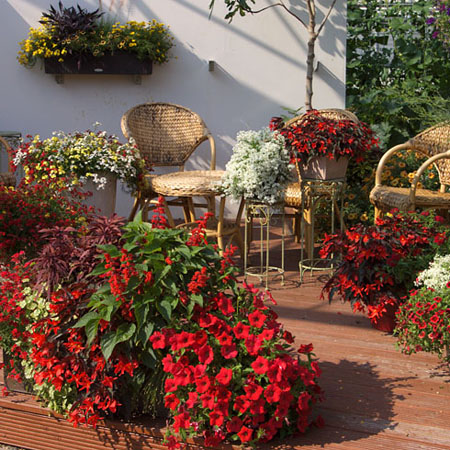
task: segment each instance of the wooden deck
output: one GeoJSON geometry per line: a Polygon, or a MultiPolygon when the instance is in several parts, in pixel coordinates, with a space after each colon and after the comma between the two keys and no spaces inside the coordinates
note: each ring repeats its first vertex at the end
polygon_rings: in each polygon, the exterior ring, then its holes
{"type": "MultiPolygon", "coordinates": [[[[306,434],[267,446],[260,446],[261,449],[365,449],[405,449],[409,450],[450,449],[450,372],[447,366],[441,365],[436,357],[425,354],[406,356],[395,349],[395,338],[372,328],[368,319],[363,316],[352,314],[349,305],[336,302],[330,305],[319,298],[322,284],[319,277],[307,276],[302,286],[298,287],[298,250],[291,245],[286,254],[288,269],[285,286],[273,281],[270,287],[278,304],[275,308],[284,324],[296,337],[296,345],[313,342],[323,372],[320,383],[325,392],[326,399],[318,408],[325,420],[325,427],[311,429],[306,434]]],[[[117,428],[100,427],[98,432],[82,429],[75,430],[62,420],[44,416],[45,412],[30,398],[22,395],[11,395],[0,399],[0,442],[36,450],[67,450],[128,449],[143,450],[163,448],[160,442],[159,423],[129,426],[121,425],[117,428]],[[96,434],[105,438],[95,446],[90,441],[96,434]],[[48,420],[43,422],[39,414],[48,420]]]]}

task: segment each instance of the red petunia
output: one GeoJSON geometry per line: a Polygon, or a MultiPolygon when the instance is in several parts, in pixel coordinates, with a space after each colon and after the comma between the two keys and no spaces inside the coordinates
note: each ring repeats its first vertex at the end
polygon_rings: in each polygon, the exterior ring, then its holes
{"type": "Polygon", "coordinates": [[[269,367],[269,361],[265,358],[261,356],[258,356],[255,361],[251,364],[251,366],[255,372],[257,374],[261,375],[266,374],[269,367]]]}
{"type": "Polygon", "coordinates": [[[167,344],[167,340],[166,336],[159,332],[156,332],[151,335],[149,339],[154,349],[162,349],[166,347],[168,343],[167,344]]]}
{"type": "Polygon", "coordinates": [[[250,329],[250,326],[244,324],[240,322],[233,328],[233,331],[237,339],[245,339],[248,337],[250,329]]]}
{"type": "Polygon", "coordinates": [[[212,348],[208,345],[205,344],[196,351],[197,355],[200,362],[207,365],[208,364],[212,362],[214,358],[214,354],[212,348]]]}
{"type": "Polygon", "coordinates": [[[233,375],[233,371],[224,367],[222,367],[216,378],[217,381],[221,384],[225,386],[229,384],[231,380],[233,375]]]}
{"type": "Polygon", "coordinates": [[[243,426],[239,432],[237,433],[242,443],[247,442],[249,442],[252,438],[253,430],[247,427],[243,426]]]}
{"type": "Polygon", "coordinates": [[[165,396],[165,406],[168,408],[172,410],[176,410],[177,406],[179,405],[180,401],[175,394],[170,394],[165,396]]]}
{"type": "Polygon", "coordinates": [[[235,309],[232,304],[231,299],[227,297],[224,295],[220,295],[217,301],[218,306],[221,311],[225,316],[229,316],[235,312],[235,309]]]}
{"type": "Polygon", "coordinates": [[[208,376],[205,376],[196,380],[197,391],[200,393],[204,393],[209,390],[210,386],[211,386],[211,382],[208,376]]]}
{"type": "Polygon", "coordinates": [[[217,337],[217,338],[219,341],[220,345],[228,345],[228,346],[232,344],[232,336],[226,333],[222,333],[222,334],[217,337]]]}
{"type": "Polygon", "coordinates": [[[173,425],[174,431],[178,433],[180,429],[186,429],[190,427],[190,415],[185,412],[182,413],[176,416],[174,416],[174,421],[173,425]]]}
{"type": "Polygon", "coordinates": [[[308,353],[312,352],[313,348],[313,344],[311,343],[306,345],[301,345],[299,349],[298,348],[298,353],[308,353]]]}
{"type": "Polygon", "coordinates": [[[228,432],[232,433],[236,433],[241,430],[243,423],[241,419],[239,417],[235,416],[229,421],[228,420],[226,427],[228,432]]]}
{"type": "Polygon", "coordinates": [[[248,317],[250,324],[254,327],[261,328],[264,323],[266,319],[266,316],[258,310],[257,310],[252,313],[248,315],[248,317]]]}
{"type": "Polygon", "coordinates": [[[209,414],[210,424],[211,426],[215,426],[220,427],[223,425],[225,417],[224,416],[224,415],[214,410],[209,414]]]}
{"type": "Polygon", "coordinates": [[[251,402],[250,401],[246,396],[242,395],[235,398],[235,402],[232,408],[242,414],[246,412],[250,406],[251,402]]]}
{"type": "Polygon", "coordinates": [[[245,345],[247,350],[250,355],[257,355],[258,352],[261,347],[262,341],[260,338],[252,334],[250,334],[245,340],[245,345]]]}
{"type": "Polygon", "coordinates": [[[274,384],[270,384],[265,390],[264,395],[266,399],[269,403],[274,403],[279,402],[282,391],[278,386],[274,384]]]}
{"type": "Polygon", "coordinates": [[[310,394],[306,392],[302,392],[298,398],[298,403],[297,401],[298,409],[301,411],[305,413],[309,411],[309,401],[311,398],[310,394]]]}
{"type": "Polygon", "coordinates": [[[260,398],[263,391],[263,388],[259,385],[255,383],[248,383],[244,388],[244,389],[249,400],[256,401],[260,398]]]}
{"type": "Polygon", "coordinates": [[[187,407],[187,408],[191,409],[194,407],[198,400],[198,394],[195,392],[189,392],[188,395],[188,399],[185,403],[187,407]]]}
{"type": "Polygon", "coordinates": [[[224,346],[221,347],[221,353],[224,358],[227,359],[235,358],[237,355],[238,354],[236,345],[233,343],[232,345],[228,345],[224,346]]]}

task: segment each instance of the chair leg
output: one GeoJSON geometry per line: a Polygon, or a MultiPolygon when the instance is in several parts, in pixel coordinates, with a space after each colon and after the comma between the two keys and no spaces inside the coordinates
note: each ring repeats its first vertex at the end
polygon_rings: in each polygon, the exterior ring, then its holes
{"type": "Polygon", "coordinates": [[[380,209],[376,207],[373,209],[375,209],[374,216],[374,221],[376,221],[376,219],[381,218],[383,214],[381,209],[380,209]]]}
{"type": "Polygon", "coordinates": [[[135,198],[134,203],[132,209],[128,218],[128,221],[133,221],[138,210],[141,204],[141,199],[139,195],[135,198]]]}
{"type": "Polygon", "coordinates": [[[175,226],[174,220],[168,205],[166,200],[165,197],[161,197],[163,198],[162,202],[163,208],[164,206],[165,214],[166,216],[170,227],[172,228],[176,227],[175,226]]]}

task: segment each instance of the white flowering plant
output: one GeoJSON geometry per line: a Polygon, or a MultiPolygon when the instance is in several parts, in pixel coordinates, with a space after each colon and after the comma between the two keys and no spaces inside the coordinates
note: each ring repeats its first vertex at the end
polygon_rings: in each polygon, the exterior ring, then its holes
{"type": "Polygon", "coordinates": [[[290,156],[285,147],[285,138],[278,132],[270,131],[268,127],[258,131],[242,131],[237,134],[237,142],[233,149],[233,153],[230,160],[226,166],[226,173],[222,181],[223,193],[237,199],[244,198],[268,204],[273,204],[282,200],[287,183],[292,180],[292,173],[293,165],[289,164],[290,156]]]}
{"type": "Polygon", "coordinates": [[[450,280],[450,254],[445,255],[436,255],[434,259],[430,264],[428,268],[419,273],[415,284],[419,287],[423,286],[427,288],[432,289],[436,291],[444,289],[450,280]]]}
{"type": "Polygon", "coordinates": [[[94,123],[94,131],[88,130],[84,132],[65,133],[61,131],[53,133],[52,137],[41,141],[40,136],[28,136],[29,141],[21,144],[13,153],[12,164],[16,167],[22,165],[25,175],[24,182],[28,184],[37,182],[54,183],[59,186],[84,184],[89,178],[93,181],[97,189],[104,189],[107,179],[105,175],[111,174],[126,185],[130,190],[134,191],[144,172],[145,165],[132,141],[121,145],[116,136],[108,134],[104,131],[95,131],[100,123],[94,123]]]}

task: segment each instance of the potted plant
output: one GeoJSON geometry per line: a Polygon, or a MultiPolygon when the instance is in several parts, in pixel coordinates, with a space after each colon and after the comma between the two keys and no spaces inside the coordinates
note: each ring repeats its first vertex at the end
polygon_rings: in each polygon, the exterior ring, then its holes
{"type": "Polygon", "coordinates": [[[350,302],[354,312],[367,312],[374,327],[389,332],[393,331],[395,324],[395,312],[413,286],[418,273],[425,269],[438,251],[445,252],[449,245],[448,230],[441,227],[441,217],[432,215],[427,212],[420,215],[395,212],[377,220],[375,225],[366,226],[362,224],[357,225],[338,235],[326,236],[321,253],[323,258],[334,258],[337,268],[322,290],[322,296],[327,295],[330,302],[338,294],[342,300],[350,302]]]}
{"type": "Polygon", "coordinates": [[[148,22],[142,22],[130,21],[123,24],[109,22],[102,19],[102,13],[97,10],[90,12],[80,7],[65,7],[59,1],[59,9],[50,6],[50,10],[42,15],[40,28],[31,28],[27,39],[21,42],[18,60],[23,66],[33,66],[37,59],[44,59],[46,73],[63,74],[77,73],[84,74],[150,74],[152,70],[152,61],[161,64],[168,61],[170,49],[173,45],[173,38],[166,27],[155,20],[148,22]]]}
{"type": "MultiPolygon", "coordinates": [[[[93,193],[92,197],[87,199],[87,204],[97,206],[105,216],[113,213],[115,208],[116,186],[116,180],[122,181],[129,190],[135,190],[138,182],[143,173],[144,163],[140,157],[137,148],[130,142],[121,145],[116,136],[108,134],[104,131],[96,131],[88,130],[84,132],[65,133],[61,131],[53,133],[53,137],[41,140],[39,135],[34,136],[28,136],[29,141],[21,144],[13,153],[12,163],[16,166],[22,165],[25,175],[23,182],[27,184],[31,183],[48,182],[57,186],[76,186],[81,185],[85,191],[93,193]]],[[[94,130],[101,124],[95,123],[94,130]]]]}
{"type": "Polygon", "coordinates": [[[409,298],[401,305],[397,314],[397,323],[395,331],[398,341],[398,345],[404,353],[410,354],[422,351],[434,353],[450,362],[449,346],[450,342],[450,254],[445,255],[437,255],[428,268],[419,274],[416,284],[419,288],[410,291],[409,298]]]}
{"type": "Polygon", "coordinates": [[[335,118],[326,111],[308,110],[299,120],[295,119],[285,122],[281,117],[274,117],[271,121],[271,129],[279,131],[284,137],[291,156],[291,162],[296,163],[302,179],[319,179],[326,180],[330,179],[345,178],[349,157],[354,157],[358,163],[363,160],[366,153],[378,144],[371,129],[365,124],[356,120],[335,118]]]}
{"type": "Polygon", "coordinates": [[[226,166],[226,172],[222,182],[224,193],[236,199],[243,198],[267,204],[273,204],[282,200],[285,187],[292,177],[291,172],[293,166],[289,164],[290,159],[289,154],[285,147],[285,140],[281,133],[266,128],[259,131],[240,131],[237,136],[237,142],[233,149],[233,153],[230,160],[226,166]]]}

